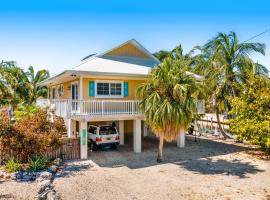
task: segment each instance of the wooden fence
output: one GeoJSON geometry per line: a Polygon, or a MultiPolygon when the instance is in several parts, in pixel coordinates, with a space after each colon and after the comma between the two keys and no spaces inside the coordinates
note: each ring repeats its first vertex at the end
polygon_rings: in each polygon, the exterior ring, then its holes
{"type": "MultiPolygon", "coordinates": [[[[56,150],[50,150],[43,154],[43,156],[45,156],[51,159],[60,158],[64,160],[77,159],[81,158],[80,157],[80,138],[62,138],[62,144],[60,148],[56,150]]],[[[7,154],[2,153],[4,152],[0,152],[0,164],[2,164],[4,160],[6,160],[12,157],[17,159],[21,161],[21,157],[20,153],[13,151],[11,151],[7,154]]]]}

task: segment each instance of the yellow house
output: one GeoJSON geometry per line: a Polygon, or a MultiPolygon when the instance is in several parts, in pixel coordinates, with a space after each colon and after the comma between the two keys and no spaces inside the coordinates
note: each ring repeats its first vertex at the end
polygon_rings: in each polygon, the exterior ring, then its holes
{"type": "Polygon", "coordinates": [[[39,100],[38,104],[41,106],[48,103],[54,105],[55,110],[55,114],[64,118],[68,132],[68,137],[72,137],[81,136],[81,158],[87,158],[87,144],[83,141],[87,135],[81,135],[86,133],[89,124],[98,122],[107,123],[116,122],[120,136],[120,144],[124,145],[124,135],[128,133],[133,133],[133,144],[134,152],[141,152],[141,136],[147,134],[147,129],[144,122],[144,115],[139,111],[138,106],[139,102],[135,95],[138,84],[142,83],[146,80],[151,68],[160,63],[153,55],[140,44],[136,40],[132,39],[120,45],[101,54],[91,55],[86,57],[76,66],[42,82],[40,85],[49,87],[48,94],[49,100],[39,100]]]}

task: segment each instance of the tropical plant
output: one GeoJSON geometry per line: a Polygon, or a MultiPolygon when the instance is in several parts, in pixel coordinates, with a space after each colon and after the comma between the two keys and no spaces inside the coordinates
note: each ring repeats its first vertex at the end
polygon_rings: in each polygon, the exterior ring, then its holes
{"type": "Polygon", "coordinates": [[[41,108],[33,104],[29,105],[25,105],[22,104],[18,105],[16,112],[15,110],[14,112],[16,120],[17,119],[18,119],[29,116],[33,116],[40,111],[41,108]]]}
{"type": "Polygon", "coordinates": [[[246,141],[250,143],[270,148],[270,81],[268,77],[264,77],[253,75],[249,75],[249,81],[241,86],[242,91],[240,97],[230,98],[233,109],[232,108],[231,112],[235,117],[230,120],[230,131],[237,136],[238,141],[246,141]]]}
{"type": "Polygon", "coordinates": [[[27,70],[26,74],[28,78],[27,80],[28,84],[29,102],[30,104],[35,103],[38,97],[46,97],[47,95],[47,88],[43,86],[38,86],[38,82],[39,83],[47,79],[50,75],[48,71],[46,70],[39,70],[35,75],[34,69],[31,65],[27,70]]]}
{"type": "Polygon", "coordinates": [[[47,89],[45,87],[41,87],[37,86],[38,83],[48,78],[49,76],[49,72],[45,70],[40,70],[35,74],[32,66],[29,67],[27,71],[25,71],[21,68],[17,66],[15,62],[11,61],[12,62],[3,62],[3,60],[0,64],[0,105],[9,105],[16,106],[21,103],[27,104],[31,104],[35,103],[36,99],[39,97],[46,97],[47,93],[47,89]]]}
{"type": "Polygon", "coordinates": [[[47,157],[41,156],[37,156],[33,158],[29,158],[28,164],[29,163],[28,171],[32,172],[36,172],[47,168],[51,161],[47,157]]]}
{"type": "Polygon", "coordinates": [[[21,162],[14,158],[12,158],[8,159],[7,161],[5,161],[4,165],[4,169],[9,173],[11,173],[22,170],[22,166],[21,162]]]}
{"type": "Polygon", "coordinates": [[[150,76],[148,81],[139,85],[136,92],[138,97],[142,100],[140,104],[141,108],[145,113],[146,118],[146,122],[160,139],[157,161],[161,163],[163,155],[163,146],[164,140],[169,141],[175,140],[179,135],[181,129],[186,129],[190,124],[195,113],[195,101],[198,94],[198,85],[193,77],[187,73],[188,66],[181,60],[174,60],[171,58],[166,58],[160,65],[152,69],[150,76]]]}
{"type": "Polygon", "coordinates": [[[202,47],[197,48],[201,51],[201,54],[197,55],[193,58],[194,72],[203,75],[205,78],[205,84],[207,84],[206,94],[208,94],[208,100],[213,102],[218,122],[219,128],[224,137],[228,137],[222,128],[220,122],[219,117],[219,113],[231,110],[231,106],[228,97],[237,97],[241,93],[240,86],[247,82],[249,73],[254,73],[262,75],[266,75],[268,72],[267,68],[257,63],[253,62],[250,56],[253,53],[265,54],[265,45],[258,43],[239,43],[236,33],[232,32],[230,34],[220,33],[206,44],[202,47]]]}

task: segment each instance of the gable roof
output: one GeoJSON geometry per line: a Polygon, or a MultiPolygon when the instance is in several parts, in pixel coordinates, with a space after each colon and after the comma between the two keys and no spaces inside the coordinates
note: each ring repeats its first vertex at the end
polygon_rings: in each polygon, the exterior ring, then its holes
{"type": "Polygon", "coordinates": [[[151,59],[157,62],[158,64],[159,62],[159,60],[154,56],[146,49],[137,41],[134,39],[130,39],[132,40],[129,40],[115,47],[100,54],[98,56],[102,57],[108,55],[109,55],[109,53],[121,48],[122,47],[128,44],[130,44],[137,48],[140,51],[147,57],[150,59],[151,59]]]}

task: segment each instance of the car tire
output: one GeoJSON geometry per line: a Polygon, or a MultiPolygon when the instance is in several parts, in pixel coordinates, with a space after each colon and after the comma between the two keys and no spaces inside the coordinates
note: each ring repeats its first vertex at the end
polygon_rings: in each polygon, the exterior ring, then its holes
{"type": "Polygon", "coordinates": [[[91,147],[93,151],[97,151],[98,150],[98,146],[92,142],[91,143],[91,147]]]}
{"type": "Polygon", "coordinates": [[[116,144],[112,144],[111,147],[111,149],[117,149],[117,145],[116,144]]]}

